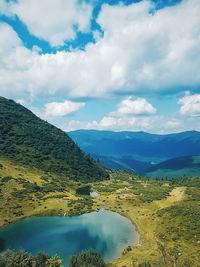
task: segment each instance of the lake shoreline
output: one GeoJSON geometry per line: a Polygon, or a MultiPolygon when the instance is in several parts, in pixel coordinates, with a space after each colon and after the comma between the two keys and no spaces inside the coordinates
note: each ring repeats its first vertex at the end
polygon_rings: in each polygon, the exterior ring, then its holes
{"type": "MultiPolygon", "coordinates": [[[[115,255],[113,259],[105,260],[108,262],[116,261],[123,256],[124,250],[125,252],[128,247],[139,246],[139,234],[137,230],[136,226],[128,216],[124,216],[124,214],[112,210],[104,209],[100,209],[98,210],[89,211],[88,213],[83,212],[85,213],[74,215],[69,215],[65,216],[57,213],[58,214],[51,215],[43,214],[39,214],[31,216],[26,216],[23,218],[18,219],[20,220],[15,220],[6,224],[5,225],[0,227],[1,228],[11,224],[14,223],[25,220],[26,219],[36,218],[49,217],[49,218],[54,217],[66,217],[71,218],[79,216],[88,215],[94,212],[98,214],[99,213],[104,212],[108,212],[115,213],[117,217],[119,215],[127,219],[127,223],[128,221],[130,222],[130,226],[128,226],[134,230],[131,230],[133,234],[134,233],[133,237],[133,241],[128,241],[128,244],[123,248],[122,248],[120,252],[115,255]]],[[[115,234],[112,236],[115,237],[115,234]]],[[[8,247],[7,249],[9,249],[8,247]]],[[[103,223],[104,225],[104,222],[103,223]]],[[[25,249],[26,251],[26,248],[25,249]]]]}
{"type": "Polygon", "coordinates": [[[101,210],[111,211],[119,214],[124,217],[125,217],[130,220],[132,224],[134,229],[137,233],[137,244],[133,245],[134,246],[141,246],[140,240],[140,236],[139,231],[137,225],[129,215],[125,213],[118,211],[117,211],[113,209],[95,209],[93,210],[88,212],[80,213],[76,213],[72,215],[69,215],[65,213],[63,214],[56,213],[51,215],[49,215],[45,213],[37,214],[29,216],[25,216],[18,219],[15,218],[15,220],[7,222],[7,223],[0,225],[0,229],[10,224],[21,221],[25,219],[31,218],[46,217],[51,217],[55,216],[62,217],[67,217],[80,216],[84,214],[88,214],[94,212],[99,212],[101,210]]]}

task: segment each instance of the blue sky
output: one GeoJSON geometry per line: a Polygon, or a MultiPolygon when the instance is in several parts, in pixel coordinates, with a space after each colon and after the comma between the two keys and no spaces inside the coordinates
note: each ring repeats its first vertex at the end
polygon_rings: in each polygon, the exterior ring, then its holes
{"type": "Polygon", "coordinates": [[[0,95],[11,98],[22,104],[44,119],[66,131],[78,129],[95,129],[121,131],[125,130],[158,133],[168,133],[189,130],[200,130],[200,17],[200,0],[144,0],[140,1],[92,0],[25,0],[12,1],[0,0],[0,95]]]}

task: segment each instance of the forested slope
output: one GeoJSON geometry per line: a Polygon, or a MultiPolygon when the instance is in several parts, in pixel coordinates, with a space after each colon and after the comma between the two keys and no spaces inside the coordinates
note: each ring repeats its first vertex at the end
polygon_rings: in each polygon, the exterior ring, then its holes
{"type": "Polygon", "coordinates": [[[85,181],[103,180],[110,178],[104,168],[89,156],[82,152],[78,146],[63,131],[44,121],[39,118],[30,111],[21,105],[16,103],[12,100],[0,97],[0,156],[2,156],[13,160],[19,164],[33,166],[44,171],[63,175],[71,179],[85,181]]]}

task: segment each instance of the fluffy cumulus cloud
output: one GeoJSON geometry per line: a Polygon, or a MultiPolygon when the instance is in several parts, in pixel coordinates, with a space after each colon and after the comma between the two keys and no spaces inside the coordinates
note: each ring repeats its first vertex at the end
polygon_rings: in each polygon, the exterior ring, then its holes
{"type": "MultiPolygon", "coordinates": [[[[172,92],[184,88],[198,88],[200,84],[200,74],[199,70],[200,62],[200,0],[184,0],[178,5],[162,9],[151,15],[152,4],[148,1],[143,1],[126,6],[120,4],[116,6],[103,5],[97,21],[104,32],[103,38],[96,38],[97,42],[93,44],[88,44],[84,51],[76,50],[69,52],[63,51],[52,54],[39,54],[35,48],[32,52],[22,46],[17,37],[15,32],[5,25],[1,25],[4,35],[0,35],[0,39],[12,40],[12,46],[0,43],[2,54],[0,65],[0,93],[6,96],[18,98],[29,97],[33,99],[52,96],[59,94],[65,98],[100,97],[118,93],[136,94],[140,92],[150,93],[155,92],[172,92]]],[[[87,31],[91,10],[89,5],[82,2],[58,0],[53,1],[21,0],[11,5],[13,12],[18,15],[35,35],[45,39],[53,45],[59,45],[67,38],[73,38],[72,25],[76,24],[80,30],[87,31]]]]}
{"type": "Polygon", "coordinates": [[[5,96],[11,97],[16,99],[21,98],[19,99],[24,99],[34,94],[35,83],[32,79],[28,73],[28,71],[33,65],[33,59],[39,55],[35,52],[29,50],[23,46],[22,42],[14,30],[11,27],[4,23],[0,23],[0,59],[1,57],[0,64],[0,95],[5,96]]]}
{"type": "Polygon", "coordinates": [[[154,114],[156,113],[156,109],[149,103],[148,103],[146,99],[142,98],[131,99],[133,98],[129,96],[121,102],[118,106],[118,107],[117,111],[111,113],[110,115],[114,116],[133,115],[149,115],[154,114]]]}
{"type": "Polygon", "coordinates": [[[199,15],[200,7],[200,2],[197,0],[187,0],[174,7],[168,7],[157,12],[153,15],[149,13],[151,7],[150,2],[145,1],[127,6],[118,6],[113,8],[108,5],[105,5],[98,20],[105,32],[105,37],[107,52],[110,47],[110,54],[115,53],[115,49],[117,49],[115,61],[113,63],[112,68],[120,65],[120,69],[113,71],[112,77],[114,81],[116,76],[118,81],[127,90],[168,90],[176,87],[200,84],[200,76],[196,71],[200,63],[199,50],[200,41],[199,37],[200,33],[200,19],[199,15]]]}
{"type": "Polygon", "coordinates": [[[200,94],[189,95],[191,94],[188,92],[186,92],[185,96],[179,100],[179,104],[181,104],[182,105],[180,109],[180,113],[184,115],[199,116],[200,116],[200,94]]]}
{"type": "Polygon", "coordinates": [[[76,111],[83,107],[84,107],[85,103],[75,102],[70,101],[67,101],[63,102],[54,102],[46,104],[45,105],[45,117],[58,116],[64,116],[71,113],[76,111]]]}
{"type": "Polygon", "coordinates": [[[6,4],[5,1],[1,0],[2,5],[4,8],[3,12],[8,14],[8,6],[9,8],[9,12],[18,16],[21,21],[27,26],[30,33],[36,36],[49,42],[53,46],[59,46],[64,45],[64,41],[74,39],[76,35],[75,30],[75,26],[77,31],[85,32],[89,31],[90,27],[90,22],[92,11],[92,6],[84,2],[81,2],[77,0],[35,0],[20,0],[14,3],[6,4]]]}

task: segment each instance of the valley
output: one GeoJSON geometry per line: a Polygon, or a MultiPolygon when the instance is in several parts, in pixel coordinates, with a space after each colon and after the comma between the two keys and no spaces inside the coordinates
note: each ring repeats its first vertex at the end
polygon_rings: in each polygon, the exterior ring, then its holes
{"type": "MultiPolygon", "coordinates": [[[[198,267],[200,251],[200,178],[197,171],[194,176],[189,178],[185,176],[175,179],[160,178],[152,179],[124,170],[114,170],[103,167],[99,162],[83,152],[67,134],[47,122],[40,119],[27,109],[11,100],[0,98],[1,109],[0,114],[1,125],[0,130],[0,227],[31,217],[56,216],[73,216],[103,210],[113,211],[131,220],[139,235],[137,246],[128,246],[117,260],[109,262],[106,266],[126,267],[138,267],[149,266],[198,267]],[[94,198],[88,193],[95,192],[94,198]]],[[[6,240],[0,237],[0,249],[4,252],[6,240]]],[[[198,157],[192,157],[191,168],[198,165],[198,157]]],[[[143,138],[148,138],[150,134],[142,133],[143,138]]],[[[184,158],[185,162],[191,162],[191,158],[184,158]]],[[[183,133],[184,138],[192,133],[183,133]]],[[[192,135],[199,135],[195,131],[192,135]]]]}
{"type": "Polygon", "coordinates": [[[168,181],[148,180],[128,172],[124,171],[110,171],[110,180],[106,181],[87,183],[77,182],[65,179],[64,183],[62,178],[54,176],[52,183],[52,174],[43,172],[34,168],[27,168],[23,166],[16,165],[10,161],[1,158],[1,170],[0,168],[1,181],[0,222],[1,226],[28,217],[56,215],[63,216],[69,216],[81,214],[104,209],[116,212],[130,219],[136,227],[139,234],[138,246],[129,247],[122,252],[122,257],[112,262],[113,265],[118,267],[129,266],[133,263],[133,267],[146,262],[152,264],[152,266],[198,266],[198,262],[200,233],[199,217],[200,211],[199,203],[200,187],[200,182],[199,178],[178,180],[175,182],[168,181]],[[89,196],[81,195],[76,195],[76,189],[86,185],[90,185],[93,191],[98,192],[99,196],[93,198],[89,196]]]}

